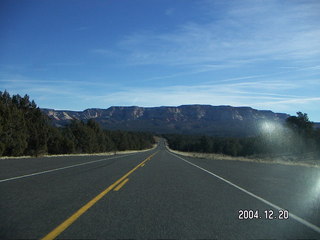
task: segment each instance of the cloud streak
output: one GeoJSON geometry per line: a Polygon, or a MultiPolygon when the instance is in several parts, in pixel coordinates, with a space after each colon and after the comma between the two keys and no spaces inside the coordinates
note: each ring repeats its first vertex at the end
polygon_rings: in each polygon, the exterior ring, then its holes
{"type": "MultiPolygon", "coordinates": [[[[21,93],[27,92],[33,98],[41,101],[40,107],[63,109],[83,110],[91,107],[107,108],[113,105],[122,105],[126,106],[135,105],[148,107],[155,106],[174,106],[186,104],[205,104],[218,105],[249,106],[261,109],[269,109],[278,112],[285,112],[293,114],[298,111],[297,107],[302,107],[315,106],[320,104],[320,97],[316,95],[304,95],[300,93],[294,94],[287,94],[292,90],[304,88],[304,84],[299,82],[293,83],[286,81],[275,80],[230,82],[222,82],[206,84],[186,85],[174,85],[163,87],[133,87],[110,85],[103,86],[103,84],[91,82],[80,82],[60,80],[56,81],[25,80],[7,81],[2,81],[4,86],[14,95],[17,91],[21,93]],[[96,91],[94,95],[87,89],[98,84],[102,91],[96,91]]],[[[309,87],[313,88],[317,86],[318,81],[309,81],[309,87]]],[[[248,76],[246,79],[251,80],[248,76]]]]}
{"type": "MultiPolygon", "coordinates": [[[[189,22],[179,26],[174,31],[162,33],[143,31],[128,35],[118,43],[118,49],[123,55],[128,63],[133,64],[196,65],[214,62],[223,65],[227,62],[238,60],[251,60],[255,62],[269,60],[299,60],[320,57],[320,29],[316,27],[319,22],[319,13],[320,5],[316,2],[306,2],[291,4],[291,1],[282,2],[278,1],[231,1],[231,4],[225,6],[225,15],[217,19],[213,19],[205,23],[189,22]]],[[[100,50],[101,55],[105,51],[109,54],[108,49],[100,50]]],[[[212,11],[210,15],[215,16],[216,12],[212,11]]]]}

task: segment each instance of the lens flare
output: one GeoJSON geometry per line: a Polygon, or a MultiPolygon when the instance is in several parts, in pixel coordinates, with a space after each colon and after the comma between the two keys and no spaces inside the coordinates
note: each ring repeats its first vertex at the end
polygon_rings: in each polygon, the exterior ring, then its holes
{"type": "Polygon", "coordinates": [[[277,128],[276,124],[271,122],[263,122],[261,127],[262,131],[266,133],[270,133],[274,132],[277,128]]]}

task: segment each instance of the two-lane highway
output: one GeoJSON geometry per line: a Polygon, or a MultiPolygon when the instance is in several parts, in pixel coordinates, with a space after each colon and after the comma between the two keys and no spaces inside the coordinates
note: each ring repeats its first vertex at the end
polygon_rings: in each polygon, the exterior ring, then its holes
{"type": "Polygon", "coordinates": [[[20,159],[0,160],[1,173],[0,178],[6,181],[0,182],[1,226],[0,239],[33,239],[37,238],[88,239],[249,239],[320,239],[320,187],[320,169],[269,164],[199,159],[183,157],[170,153],[161,142],[155,150],[123,156],[54,158],[42,159],[20,159]],[[288,220],[286,214],[282,209],[289,212],[288,220]],[[32,172],[31,167],[37,170],[32,172]]]}

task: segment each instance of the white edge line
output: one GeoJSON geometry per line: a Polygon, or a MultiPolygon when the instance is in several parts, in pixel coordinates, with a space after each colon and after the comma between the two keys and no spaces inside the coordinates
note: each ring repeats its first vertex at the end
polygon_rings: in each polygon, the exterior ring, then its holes
{"type": "MultiPolygon", "coordinates": [[[[232,186],[249,195],[255,198],[272,207],[278,210],[280,210],[284,209],[254,194],[235,184],[211,172],[201,167],[186,160],[179,156],[168,151],[170,154],[184,161],[189,164],[202,170],[210,174],[232,186]]],[[[320,233],[320,227],[317,226],[301,218],[294,214],[290,213],[289,214],[289,215],[291,218],[304,225],[319,233],[320,233]]]]}
{"type": "Polygon", "coordinates": [[[35,173],[18,176],[0,180],[0,183],[13,180],[29,177],[43,174],[56,171],[62,170],[66,169],[80,166],[94,163],[111,159],[113,159],[130,156],[138,153],[133,153],[131,154],[125,155],[108,158],[101,159],[93,161],[77,164],[64,167],[62,167],[58,168],[35,173]]]}

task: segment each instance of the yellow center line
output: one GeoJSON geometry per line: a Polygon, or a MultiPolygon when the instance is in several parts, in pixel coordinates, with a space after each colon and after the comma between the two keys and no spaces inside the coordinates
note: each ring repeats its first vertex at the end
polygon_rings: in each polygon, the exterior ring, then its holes
{"type": "Polygon", "coordinates": [[[146,160],[142,163],[140,167],[144,167],[147,161],[150,161],[153,156],[159,152],[158,150],[157,152],[156,152],[145,159],[146,160]]]}
{"type": "MultiPolygon", "coordinates": [[[[131,170],[128,172],[115,182],[99,194],[78,210],[71,216],[53,230],[44,237],[43,236],[42,240],[50,240],[54,239],[59,235],[72,224],[83,214],[102,198],[109,192],[119,184],[125,179],[147,161],[151,159],[158,151],[151,155],[131,170]]],[[[122,182],[122,186],[124,185],[126,181],[125,180],[123,184],[122,182]]]]}
{"type": "Polygon", "coordinates": [[[118,191],[130,180],[128,178],[126,179],[116,187],[115,186],[114,191],[118,191]]]}

